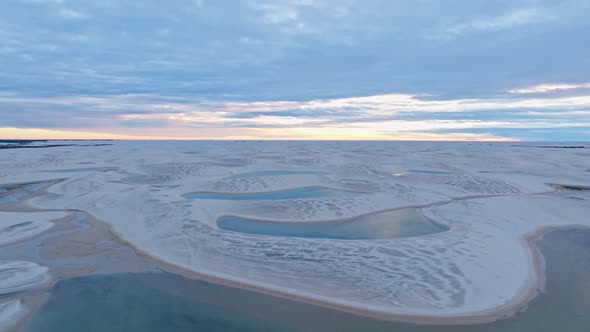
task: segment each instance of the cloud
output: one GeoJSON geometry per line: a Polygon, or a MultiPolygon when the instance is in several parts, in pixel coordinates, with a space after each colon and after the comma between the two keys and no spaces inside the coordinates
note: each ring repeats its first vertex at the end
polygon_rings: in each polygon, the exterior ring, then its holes
{"type": "Polygon", "coordinates": [[[2,51],[4,68],[0,75],[0,89],[41,94],[66,94],[157,93],[168,95],[200,95],[212,99],[260,100],[265,99],[310,99],[382,94],[391,91],[469,97],[498,94],[517,86],[527,86],[555,80],[582,81],[590,66],[583,55],[590,53],[590,47],[580,39],[589,28],[583,13],[590,5],[571,0],[561,2],[537,1],[532,9],[531,1],[491,2],[463,2],[449,10],[444,2],[429,2],[427,6],[415,2],[332,0],[312,1],[292,0],[179,1],[178,6],[167,6],[160,1],[148,0],[137,2],[86,0],[82,2],[18,2],[14,0],[3,6],[0,22],[0,34],[7,49],[2,51]],[[466,37],[437,41],[427,37],[433,34],[453,35],[449,29],[466,37]],[[508,27],[532,27],[536,29],[518,29],[518,33],[505,34],[508,27]],[[486,39],[469,32],[486,30],[486,39]],[[558,39],[560,47],[553,47],[558,39]],[[536,19],[544,24],[533,24],[536,19]]]}
{"type": "Polygon", "coordinates": [[[348,132],[353,137],[375,138],[374,132],[405,135],[409,133],[435,133],[444,131],[456,134],[473,130],[480,130],[497,138],[498,128],[520,130],[523,139],[530,130],[548,129],[566,131],[577,128],[590,127],[590,95],[555,97],[542,97],[459,99],[440,99],[426,95],[391,94],[301,101],[223,101],[159,96],[146,94],[28,98],[14,93],[0,94],[0,110],[5,110],[4,123],[11,126],[37,128],[68,128],[72,130],[99,128],[150,128],[156,136],[161,137],[173,130],[197,129],[206,130],[233,128],[236,133],[264,130],[265,135],[277,136],[280,131],[283,136],[297,128],[316,133],[323,131],[341,134],[348,132]]]}
{"type": "Polygon", "coordinates": [[[266,22],[274,24],[278,24],[295,21],[299,20],[299,15],[298,11],[294,8],[290,6],[286,6],[278,4],[270,3],[256,3],[256,2],[252,5],[256,8],[264,12],[263,17],[266,22]]]}
{"type": "Polygon", "coordinates": [[[570,90],[575,89],[590,88],[590,83],[577,84],[555,83],[548,83],[544,84],[541,84],[529,87],[509,90],[510,93],[515,94],[523,94],[540,93],[544,93],[548,92],[570,90]]]}
{"type": "Polygon", "coordinates": [[[281,32],[292,34],[293,33],[315,33],[314,29],[309,26],[311,22],[307,21],[302,13],[314,7],[318,4],[311,0],[258,0],[248,3],[251,7],[262,14],[262,22],[273,25],[278,26],[281,32]]]}
{"type": "Polygon", "coordinates": [[[550,20],[554,17],[536,8],[530,9],[519,9],[494,17],[482,17],[453,25],[446,30],[452,34],[459,35],[471,32],[491,32],[509,29],[525,25],[534,24],[550,20]]]}
{"type": "Polygon", "coordinates": [[[61,4],[65,2],[65,0],[22,0],[22,2],[26,3],[30,3],[47,4],[61,4]]]}
{"type": "Polygon", "coordinates": [[[81,19],[86,17],[84,14],[79,11],[78,11],[71,9],[63,8],[59,10],[59,15],[65,18],[76,19],[81,19]]]}

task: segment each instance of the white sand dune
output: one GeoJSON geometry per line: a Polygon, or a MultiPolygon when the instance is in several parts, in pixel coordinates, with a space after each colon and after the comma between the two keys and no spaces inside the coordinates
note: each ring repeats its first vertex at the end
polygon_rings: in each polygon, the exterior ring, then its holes
{"type": "Polygon", "coordinates": [[[409,315],[433,317],[451,317],[487,314],[522,304],[539,285],[540,277],[534,266],[534,256],[526,237],[546,227],[577,225],[590,226],[590,194],[585,191],[556,191],[550,184],[590,185],[590,152],[586,149],[541,148],[504,143],[330,142],[114,142],[113,146],[54,148],[40,151],[20,150],[0,151],[0,183],[13,183],[62,178],[67,179],[50,187],[48,194],[36,198],[30,203],[41,208],[83,210],[110,224],[115,232],[134,246],[152,256],[195,272],[250,286],[382,315],[409,315]],[[225,214],[272,220],[308,222],[339,219],[408,206],[421,207],[424,214],[449,227],[450,231],[412,238],[365,240],[314,239],[244,234],[219,230],[215,220],[225,214]],[[367,192],[365,194],[303,199],[250,201],[185,199],[180,195],[191,192],[260,192],[302,187],[316,186],[367,192]],[[301,174],[237,177],[231,175],[263,171],[318,172],[301,174]],[[71,172],[80,167],[94,168],[98,171],[71,172]]]}

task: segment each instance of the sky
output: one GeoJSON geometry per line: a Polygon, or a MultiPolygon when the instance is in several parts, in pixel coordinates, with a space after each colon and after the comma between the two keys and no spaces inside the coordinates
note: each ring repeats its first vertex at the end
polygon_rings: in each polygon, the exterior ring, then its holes
{"type": "Polygon", "coordinates": [[[590,1],[584,0],[237,0],[77,0],[2,0],[0,4],[0,138],[232,139],[489,140],[590,141],[590,1]]]}

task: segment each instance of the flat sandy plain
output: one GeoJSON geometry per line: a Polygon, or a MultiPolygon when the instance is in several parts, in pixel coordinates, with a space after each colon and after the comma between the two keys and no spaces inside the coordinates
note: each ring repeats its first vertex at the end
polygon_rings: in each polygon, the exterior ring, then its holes
{"type": "MultiPolygon", "coordinates": [[[[80,217],[95,226],[71,246],[54,246],[50,255],[40,249],[38,254],[20,255],[18,260],[0,256],[0,324],[7,326],[32,310],[36,302],[17,295],[23,290],[43,289],[59,278],[98,272],[143,271],[156,266],[215,282],[246,288],[378,318],[436,324],[491,321],[520,310],[543,286],[543,259],[532,246],[530,241],[551,228],[590,225],[590,144],[537,143],[329,142],[284,142],[224,141],[160,142],[115,141],[110,145],[96,145],[0,150],[0,234],[0,244],[4,249],[32,238],[67,231],[80,217]],[[308,223],[344,220],[373,213],[415,207],[421,214],[449,230],[433,234],[402,238],[351,240],[260,235],[221,230],[216,223],[222,217],[231,216],[271,222],[308,223]],[[187,198],[189,193],[263,193],[308,187],[333,189],[343,193],[334,196],[247,200],[187,198]],[[2,201],[2,195],[24,185],[33,186],[25,202],[2,201]],[[78,263],[56,265],[54,257],[69,256],[78,263]]],[[[17,246],[3,252],[24,250],[17,246]]]]}

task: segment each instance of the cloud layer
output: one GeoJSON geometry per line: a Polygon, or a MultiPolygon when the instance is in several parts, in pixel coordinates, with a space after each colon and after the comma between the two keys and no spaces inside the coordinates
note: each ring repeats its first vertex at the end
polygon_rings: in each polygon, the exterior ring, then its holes
{"type": "Polygon", "coordinates": [[[138,137],[211,138],[495,139],[582,140],[590,139],[590,43],[585,42],[590,26],[585,14],[590,8],[588,1],[504,1],[266,0],[181,0],[170,3],[155,0],[135,1],[93,0],[6,0],[0,15],[0,129],[0,137],[17,136],[13,128],[119,135],[138,137]]]}
{"type": "Polygon", "coordinates": [[[289,138],[352,139],[527,139],[542,140],[547,133],[559,134],[558,139],[572,140],[587,137],[590,132],[590,95],[558,96],[549,95],[494,98],[436,99],[426,95],[393,94],[300,101],[216,101],[194,98],[142,94],[60,97],[24,97],[17,94],[2,94],[0,98],[0,106],[13,111],[4,119],[4,126],[16,128],[29,127],[105,133],[142,137],[207,139],[212,138],[285,139],[289,138]]]}

